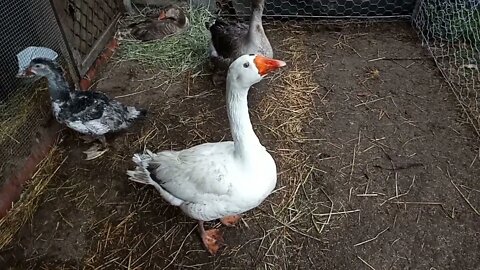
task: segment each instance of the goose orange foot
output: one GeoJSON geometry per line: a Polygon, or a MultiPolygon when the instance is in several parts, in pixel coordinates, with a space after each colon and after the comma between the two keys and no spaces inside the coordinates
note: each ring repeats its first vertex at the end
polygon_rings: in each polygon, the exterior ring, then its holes
{"type": "Polygon", "coordinates": [[[232,227],[234,226],[240,221],[241,217],[240,215],[234,215],[230,216],[227,216],[223,218],[220,219],[221,223],[225,225],[225,226],[232,227]]]}
{"type": "Polygon", "coordinates": [[[199,221],[199,228],[203,244],[207,250],[211,255],[215,255],[222,246],[224,246],[224,241],[222,233],[219,229],[213,229],[205,230],[203,226],[203,222],[199,221]]]}

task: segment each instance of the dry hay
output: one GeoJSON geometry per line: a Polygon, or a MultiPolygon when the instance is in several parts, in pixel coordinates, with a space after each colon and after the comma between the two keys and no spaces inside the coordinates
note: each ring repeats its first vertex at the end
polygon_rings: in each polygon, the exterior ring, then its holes
{"type": "Polygon", "coordinates": [[[208,54],[208,43],[210,38],[208,30],[204,25],[211,20],[211,14],[207,9],[203,8],[192,9],[191,7],[186,13],[190,21],[190,25],[184,32],[173,35],[160,40],[156,40],[145,42],[137,40],[129,34],[128,25],[133,22],[144,19],[145,15],[133,16],[128,16],[120,21],[120,29],[116,32],[121,44],[118,57],[116,57],[118,61],[136,61],[141,63],[147,67],[157,67],[177,74],[189,70],[194,69],[204,64],[208,54]],[[126,37],[120,38],[122,35],[126,37]]]}
{"type": "Polygon", "coordinates": [[[0,220],[0,227],[2,232],[0,235],[0,250],[7,246],[13,239],[16,234],[27,221],[31,219],[37,208],[41,203],[43,195],[47,188],[47,186],[66,160],[62,152],[59,148],[54,147],[47,155],[38,166],[38,170],[26,184],[20,199],[16,202],[6,216],[0,220]]]}
{"type": "MultiPolygon", "coordinates": [[[[312,159],[306,150],[309,144],[322,139],[310,138],[307,129],[310,122],[315,118],[314,97],[318,88],[317,84],[308,70],[301,70],[306,63],[305,46],[302,42],[302,38],[285,40],[281,47],[286,47],[284,52],[289,55],[286,60],[289,67],[287,71],[271,80],[272,90],[261,102],[255,112],[259,120],[262,129],[259,133],[268,133],[273,137],[275,144],[273,151],[279,172],[279,181],[275,195],[261,208],[270,208],[258,214],[272,220],[271,224],[277,224],[265,233],[261,246],[264,251],[264,261],[266,269],[277,269],[283,264],[280,260],[287,260],[281,254],[287,254],[287,249],[295,248],[301,250],[302,246],[292,247],[292,238],[300,237],[322,243],[321,234],[326,231],[330,218],[330,213],[333,209],[333,203],[322,189],[318,183],[318,173],[322,172],[314,166],[312,159]]],[[[295,241],[299,243],[304,241],[295,241]]]]}

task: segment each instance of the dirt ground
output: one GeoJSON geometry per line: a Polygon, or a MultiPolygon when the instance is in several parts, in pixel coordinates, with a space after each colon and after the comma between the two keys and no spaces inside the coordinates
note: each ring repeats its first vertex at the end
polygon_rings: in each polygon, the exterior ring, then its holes
{"type": "MultiPolygon", "coordinates": [[[[288,66],[253,88],[250,95],[251,116],[257,135],[276,160],[279,174],[277,189],[260,207],[245,214],[242,223],[236,228],[222,228],[227,246],[218,256],[212,257],[202,248],[195,222],[164,202],[154,188],[128,182],[125,171],[133,167],[131,156],[146,147],[151,150],[180,149],[200,143],[230,139],[223,89],[212,87],[208,71],[192,73],[170,80],[157,70],[148,70],[134,63],[110,63],[98,85],[102,90],[124,102],[149,109],[148,119],[122,134],[108,139],[113,148],[96,161],[85,161],[82,151],[88,148],[73,132],[64,131],[61,152],[67,159],[56,173],[39,209],[22,229],[9,247],[0,252],[0,269],[365,269],[480,269],[480,164],[479,139],[463,119],[455,99],[409,24],[391,23],[340,27],[274,26],[266,28],[277,58],[287,61],[288,66]]],[[[208,226],[218,226],[216,221],[208,226]]]]}

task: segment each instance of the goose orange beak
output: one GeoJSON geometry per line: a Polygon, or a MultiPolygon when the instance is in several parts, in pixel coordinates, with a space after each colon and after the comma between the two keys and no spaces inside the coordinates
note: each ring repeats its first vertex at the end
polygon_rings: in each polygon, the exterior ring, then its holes
{"type": "Polygon", "coordinates": [[[159,21],[162,20],[166,19],[166,14],[164,10],[160,11],[158,18],[159,21]]]}
{"type": "Polygon", "coordinates": [[[283,61],[270,58],[259,55],[257,55],[254,60],[254,62],[261,76],[264,76],[270,72],[286,65],[287,64],[283,61]]]}

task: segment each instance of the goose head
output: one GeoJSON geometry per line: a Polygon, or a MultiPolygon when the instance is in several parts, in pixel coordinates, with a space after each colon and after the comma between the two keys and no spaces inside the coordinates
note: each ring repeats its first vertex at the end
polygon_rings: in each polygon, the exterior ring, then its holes
{"type": "Polygon", "coordinates": [[[34,58],[27,67],[24,72],[24,76],[27,77],[39,76],[40,77],[49,77],[54,76],[59,74],[63,74],[63,71],[60,65],[59,65],[54,61],[50,59],[44,58],[34,58]]]}
{"type": "Polygon", "coordinates": [[[277,69],[286,65],[287,64],[283,61],[270,58],[257,54],[249,54],[238,57],[230,66],[227,77],[227,80],[234,80],[238,86],[248,89],[251,86],[259,82],[267,75],[271,72],[277,69]]]}
{"type": "Polygon", "coordinates": [[[183,11],[180,7],[173,5],[169,5],[159,13],[158,20],[159,21],[166,20],[170,20],[176,22],[181,25],[184,25],[188,24],[188,19],[183,11]]]}
{"type": "Polygon", "coordinates": [[[57,100],[61,99],[64,100],[69,98],[70,86],[64,75],[64,71],[60,65],[55,61],[50,59],[44,58],[35,58],[31,60],[27,68],[25,68],[23,73],[25,77],[32,77],[36,76],[41,77],[45,77],[48,81],[49,87],[48,87],[50,95],[52,100],[57,100]]]}

